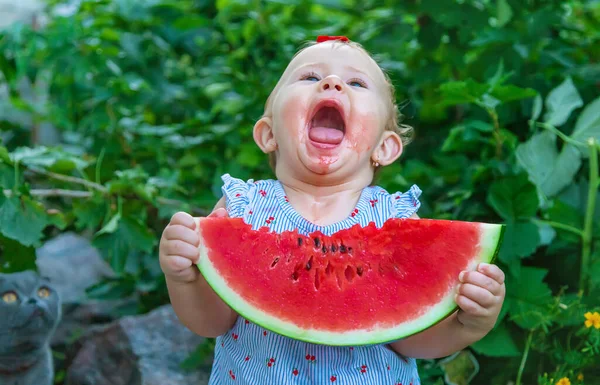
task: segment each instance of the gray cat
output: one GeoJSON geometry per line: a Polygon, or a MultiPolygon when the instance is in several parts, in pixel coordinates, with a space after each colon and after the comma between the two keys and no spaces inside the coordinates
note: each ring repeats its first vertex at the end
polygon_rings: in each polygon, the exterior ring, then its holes
{"type": "Polygon", "coordinates": [[[31,271],[9,274],[0,274],[0,385],[49,385],[53,383],[54,373],[53,363],[50,346],[50,339],[61,317],[61,310],[59,294],[51,287],[50,282],[31,271]]]}

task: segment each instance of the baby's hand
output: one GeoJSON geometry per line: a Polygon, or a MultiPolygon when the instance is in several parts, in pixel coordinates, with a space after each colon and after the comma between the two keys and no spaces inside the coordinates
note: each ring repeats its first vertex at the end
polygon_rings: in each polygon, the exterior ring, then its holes
{"type": "Polygon", "coordinates": [[[505,276],[501,269],[494,265],[482,263],[478,266],[477,271],[462,271],[459,276],[460,283],[456,299],[456,303],[461,309],[458,314],[458,320],[465,326],[484,333],[489,332],[494,326],[500,312],[505,295],[505,276]]]}
{"type": "MultiPolygon", "coordinates": [[[[200,238],[196,229],[196,224],[194,218],[189,214],[182,212],[178,212],[172,217],[170,222],[164,230],[160,241],[159,250],[159,259],[161,268],[166,277],[173,281],[185,283],[192,282],[198,278],[199,270],[193,264],[198,262],[199,254],[198,247],[200,242],[200,238]]],[[[220,207],[208,216],[213,216],[222,217],[227,216],[227,211],[220,207]]]]}

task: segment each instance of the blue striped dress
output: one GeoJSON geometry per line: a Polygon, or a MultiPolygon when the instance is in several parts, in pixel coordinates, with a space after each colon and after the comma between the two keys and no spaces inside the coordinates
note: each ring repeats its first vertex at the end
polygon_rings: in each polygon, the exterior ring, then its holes
{"type": "MultiPolygon", "coordinates": [[[[338,347],[312,344],[296,340],[267,331],[240,316],[229,332],[217,338],[214,361],[209,385],[238,384],[256,385],[303,384],[361,385],[366,384],[399,385],[420,385],[415,359],[398,355],[385,345],[376,345],[349,347],[338,347]]],[[[389,194],[381,187],[368,187],[364,189],[355,208],[349,217],[332,225],[320,226],[307,220],[297,213],[289,203],[281,183],[275,180],[243,181],[227,174],[222,177],[224,184],[222,189],[230,217],[241,217],[256,229],[267,226],[276,232],[298,229],[301,233],[307,234],[318,230],[327,235],[357,224],[364,226],[373,221],[379,228],[389,217],[408,218],[420,208],[419,198],[421,191],[415,184],[405,193],[389,194]]]]}

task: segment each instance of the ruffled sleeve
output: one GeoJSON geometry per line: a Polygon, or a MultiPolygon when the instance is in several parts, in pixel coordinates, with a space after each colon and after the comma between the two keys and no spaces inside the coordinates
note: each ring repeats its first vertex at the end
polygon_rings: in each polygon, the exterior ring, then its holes
{"type": "Polygon", "coordinates": [[[395,210],[394,217],[399,218],[407,218],[411,216],[419,210],[421,203],[418,198],[419,198],[422,192],[420,188],[416,185],[412,185],[408,191],[403,193],[399,192],[391,195],[392,200],[393,200],[392,204],[395,210]]]}
{"type": "Polygon", "coordinates": [[[245,210],[249,203],[249,197],[251,190],[254,186],[253,180],[245,181],[232,177],[228,174],[224,174],[221,178],[223,182],[222,191],[226,201],[226,206],[229,216],[238,218],[244,216],[245,210]]]}

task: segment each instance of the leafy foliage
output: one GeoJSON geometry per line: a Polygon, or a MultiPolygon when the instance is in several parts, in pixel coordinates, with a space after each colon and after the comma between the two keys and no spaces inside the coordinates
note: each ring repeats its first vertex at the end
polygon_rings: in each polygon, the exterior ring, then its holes
{"type": "MultiPolygon", "coordinates": [[[[142,293],[136,312],[145,312],[167,301],[165,285],[156,261],[157,240],[169,217],[179,209],[204,216],[220,196],[220,175],[227,172],[244,179],[272,177],[263,154],[254,146],[251,130],[273,86],[300,43],[321,34],[345,34],[374,53],[395,83],[399,102],[410,101],[402,111],[418,134],[399,162],[382,170],[379,183],[389,190],[403,190],[415,182],[425,191],[421,216],[507,223],[506,238],[498,262],[507,274],[507,299],[497,327],[474,347],[481,369],[471,383],[504,384],[508,382],[548,384],[565,376],[573,382],[600,383],[600,329],[584,327],[584,312],[598,311],[600,292],[600,213],[598,165],[600,134],[600,5],[593,1],[403,1],[310,0],[251,2],[233,0],[203,1],[135,1],[83,0],[77,12],[69,17],[55,15],[41,30],[17,24],[0,35],[0,270],[11,271],[35,268],[35,247],[62,230],[92,234],[94,243],[114,269],[118,277],[90,289],[90,296],[110,298],[142,293]]],[[[437,362],[420,362],[424,384],[442,384],[443,369],[437,362]]],[[[201,362],[208,348],[202,346],[194,356],[201,362]]]]}

